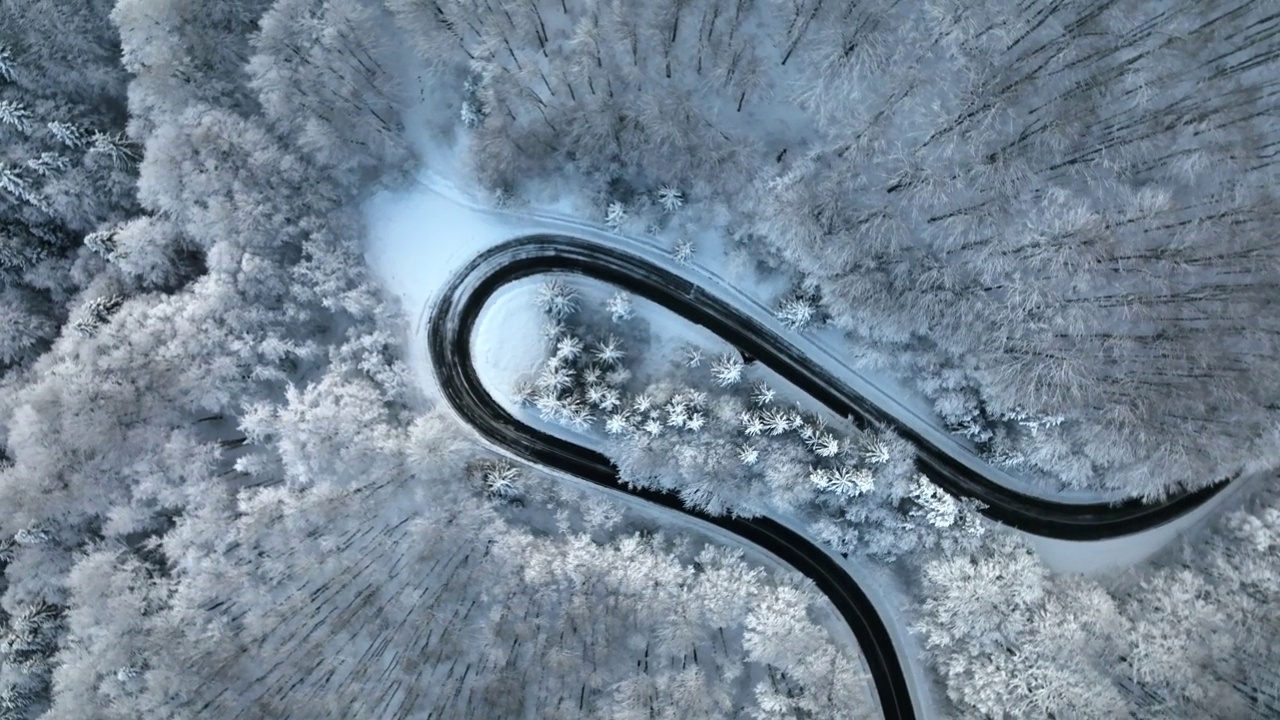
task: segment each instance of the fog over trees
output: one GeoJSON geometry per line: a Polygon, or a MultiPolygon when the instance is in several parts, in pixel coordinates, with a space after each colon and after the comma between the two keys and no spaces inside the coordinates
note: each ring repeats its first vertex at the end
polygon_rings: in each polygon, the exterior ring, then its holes
{"type": "MultiPolygon", "coordinates": [[[[409,321],[367,271],[361,203],[379,189],[407,186],[430,144],[461,150],[462,171],[514,206],[549,191],[592,202],[597,223],[628,232],[667,232],[672,263],[696,263],[713,246],[768,274],[780,319],[795,332],[836,329],[850,356],[898,374],[989,459],[1071,486],[1152,497],[1280,464],[1280,248],[1275,241],[1279,14],[1259,0],[226,0],[0,0],[0,719],[243,717],[863,718],[877,715],[862,661],[811,584],[712,534],[671,525],[497,457],[419,390],[404,345],[409,321]]],[[[556,326],[527,411],[600,436],[630,483],[673,490],[710,512],[787,513],[852,563],[879,563],[897,584],[946,714],[959,717],[1264,718],[1280,714],[1276,473],[1259,472],[1251,498],[1185,543],[1115,577],[1050,573],[1026,546],[920,478],[902,439],[803,411],[737,354],[692,346],[659,377],[642,375],[626,324],[643,318],[625,294],[591,306],[564,284],[541,298],[556,326]]],[[[423,243],[452,242],[432,226],[423,243]]]]}

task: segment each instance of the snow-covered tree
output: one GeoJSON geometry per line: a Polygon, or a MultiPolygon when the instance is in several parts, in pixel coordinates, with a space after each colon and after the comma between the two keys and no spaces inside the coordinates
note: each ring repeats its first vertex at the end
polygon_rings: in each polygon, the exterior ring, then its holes
{"type": "Polygon", "coordinates": [[[46,342],[51,341],[57,332],[57,323],[41,310],[38,296],[15,288],[4,288],[0,293],[0,367],[28,362],[46,342]]]}
{"type": "Polygon", "coordinates": [[[21,167],[0,162],[0,191],[7,193],[15,199],[42,211],[48,213],[51,209],[45,199],[40,196],[30,180],[24,178],[21,167]]]}
{"type": "Polygon", "coordinates": [[[711,373],[717,384],[722,387],[734,385],[741,381],[744,368],[744,364],[740,356],[735,353],[725,353],[714,359],[711,364],[711,373]]]}
{"type": "Polygon", "coordinates": [[[625,412],[614,412],[608,416],[606,420],[605,429],[608,434],[613,435],[622,435],[631,432],[631,417],[625,412]]]}
{"type": "Polygon", "coordinates": [[[554,394],[569,390],[574,385],[574,371],[569,367],[562,365],[554,365],[548,364],[539,375],[536,382],[538,387],[554,394]]]}
{"type": "Polygon", "coordinates": [[[365,173],[401,169],[410,158],[399,115],[407,100],[403,93],[405,84],[396,71],[397,48],[376,30],[387,20],[380,7],[357,0],[276,0],[266,13],[254,18],[257,29],[252,36],[252,54],[244,65],[262,112],[280,131],[296,137],[296,143],[311,159],[349,182],[357,182],[365,173]]]}
{"type": "Polygon", "coordinates": [[[629,319],[634,316],[634,310],[630,296],[620,291],[613,294],[608,301],[606,308],[613,322],[619,323],[629,319]]]}
{"type": "Polygon", "coordinates": [[[629,214],[624,203],[617,201],[612,201],[607,205],[605,216],[605,224],[612,230],[616,232],[620,231],[625,225],[629,219],[629,214]]]}
{"type": "Polygon", "coordinates": [[[911,497],[919,507],[918,512],[933,526],[939,528],[950,528],[957,522],[961,511],[959,503],[922,474],[917,476],[911,497]]]}
{"type": "Polygon", "coordinates": [[[598,407],[602,410],[607,411],[612,411],[620,407],[622,403],[621,394],[616,388],[608,388],[603,393],[598,403],[598,407]]]}
{"type": "Polygon", "coordinates": [[[557,320],[563,320],[576,311],[578,294],[577,290],[563,280],[557,277],[553,277],[539,285],[535,300],[538,308],[557,320]]]}
{"type": "Polygon", "coordinates": [[[692,345],[687,345],[682,350],[682,357],[685,367],[694,368],[700,367],[704,359],[704,351],[699,347],[692,345]]]}
{"type": "Polygon", "coordinates": [[[834,435],[823,433],[815,438],[813,444],[814,452],[820,457],[829,458],[834,457],[842,452],[844,445],[842,441],[834,435]]]}
{"type": "Polygon", "coordinates": [[[70,123],[58,121],[50,121],[45,125],[55,139],[68,148],[77,149],[82,147],[89,142],[87,134],[74,125],[70,123]]]}
{"type": "Polygon", "coordinates": [[[816,308],[812,301],[807,298],[793,296],[785,299],[777,306],[776,315],[787,327],[793,330],[800,330],[809,326],[814,320],[816,313],[816,308]]]}
{"type": "Polygon", "coordinates": [[[891,448],[886,439],[878,435],[874,435],[867,438],[862,448],[861,452],[863,459],[872,464],[883,464],[888,462],[892,459],[891,448]]]}
{"type": "Polygon", "coordinates": [[[131,167],[137,164],[140,156],[136,148],[126,135],[119,133],[94,132],[89,139],[89,154],[105,156],[115,167],[131,167]]]}
{"type": "Polygon", "coordinates": [[[785,410],[778,408],[767,408],[759,412],[760,419],[763,429],[768,431],[770,435],[777,436],[781,435],[792,429],[793,425],[793,417],[791,413],[785,410]]]}
{"type": "Polygon", "coordinates": [[[845,495],[862,495],[871,491],[874,486],[874,476],[867,468],[859,468],[847,465],[843,465],[832,471],[830,487],[834,492],[845,495]]]}
{"type": "Polygon", "coordinates": [[[542,324],[539,329],[539,333],[542,338],[549,343],[553,343],[567,332],[567,326],[562,320],[549,316],[542,324]]]}
{"type": "Polygon", "coordinates": [[[464,127],[470,129],[474,129],[480,126],[484,119],[484,114],[481,105],[470,99],[464,99],[461,104],[460,113],[460,119],[464,127]]]}
{"type": "Polygon", "coordinates": [[[552,421],[559,421],[564,410],[564,405],[557,392],[548,387],[543,387],[532,396],[532,403],[539,413],[542,419],[552,421]]]}
{"type": "Polygon", "coordinates": [[[659,436],[663,431],[663,424],[657,417],[651,416],[641,425],[642,430],[652,436],[659,436]]]}
{"type": "Polygon", "coordinates": [[[683,238],[676,243],[671,252],[671,256],[677,263],[684,264],[689,264],[693,260],[695,248],[693,240],[689,238],[683,238]]]}
{"type": "Polygon", "coordinates": [[[596,342],[593,347],[592,356],[601,363],[612,366],[617,365],[625,358],[626,354],[620,347],[620,341],[617,337],[610,335],[603,339],[596,342]]]}
{"type": "Polygon", "coordinates": [[[519,494],[519,484],[521,473],[519,469],[509,463],[502,461],[484,461],[477,464],[474,470],[477,479],[486,494],[494,497],[506,499],[513,498],[519,494]]]}
{"type": "Polygon", "coordinates": [[[8,45],[0,44],[0,80],[7,82],[14,82],[16,79],[16,67],[13,53],[8,45]]]}
{"type": "Polygon", "coordinates": [[[47,178],[64,173],[72,168],[67,158],[57,153],[45,151],[34,157],[30,158],[25,162],[25,166],[38,176],[43,178],[47,178]]]}
{"type": "Polygon", "coordinates": [[[752,396],[753,403],[760,407],[768,405],[772,403],[776,397],[776,391],[763,381],[760,381],[753,387],[752,396]]]}
{"type": "Polygon", "coordinates": [[[682,192],[676,187],[669,185],[662,185],[657,192],[657,198],[664,211],[670,213],[680,209],[684,204],[684,197],[682,192]]]}
{"type": "Polygon", "coordinates": [[[83,337],[91,337],[101,325],[107,321],[115,311],[120,307],[124,300],[120,295],[107,295],[93,298],[86,302],[81,310],[81,318],[76,321],[73,326],[76,333],[83,337]]]}
{"type": "Polygon", "coordinates": [[[32,115],[22,103],[12,100],[0,100],[0,125],[7,125],[25,135],[31,131],[32,115]]]}
{"type": "Polygon", "coordinates": [[[590,428],[596,416],[585,403],[574,403],[567,406],[564,416],[564,422],[572,428],[579,431],[585,431],[590,428]]]}
{"type": "Polygon", "coordinates": [[[552,360],[558,364],[565,364],[570,363],[581,358],[585,347],[584,342],[579,338],[573,335],[567,334],[560,337],[555,344],[552,360]]]}
{"type": "Polygon", "coordinates": [[[637,413],[644,413],[648,412],[652,409],[654,401],[651,395],[642,392],[638,394],[633,398],[632,405],[633,410],[637,413]]]}

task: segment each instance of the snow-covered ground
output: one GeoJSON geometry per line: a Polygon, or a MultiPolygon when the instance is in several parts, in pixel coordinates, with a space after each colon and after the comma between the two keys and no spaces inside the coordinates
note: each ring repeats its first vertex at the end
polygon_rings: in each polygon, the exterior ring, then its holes
{"type": "Polygon", "coordinates": [[[364,207],[366,224],[365,257],[381,286],[399,302],[406,317],[415,318],[408,343],[409,361],[422,389],[430,396],[435,396],[438,387],[426,356],[423,329],[430,303],[452,275],[485,249],[520,234],[516,227],[504,225],[502,219],[482,214],[451,199],[446,195],[415,184],[403,190],[379,192],[364,207]]]}
{"type": "Polygon", "coordinates": [[[1061,572],[1079,572],[1089,574],[1105,573],[1134,565],[1143,561],[1175,543],[1179,538],[1199,532],[1226,510],[1239,504],[1241,498],[1247,496],[1246,488],[1256,487],[1253,477],[1242,477],[1194,510],[1172,521],[1138,534],[1104,540],[1080,542],[1023,534],[1049,568],[1061,572]]]}
{"type": "Polygon", "coordinates": [[[541,278],[534,277],[520,280],[499,289],[487,303],[477,321],[473,337],[472,358],[480,378],[492,396],[509,411],[518,410],[513,398],[519,382],[536,369],[545,351],[545,339],[541,330],[545,318],[535,303],[535,295],[541,278]]]}

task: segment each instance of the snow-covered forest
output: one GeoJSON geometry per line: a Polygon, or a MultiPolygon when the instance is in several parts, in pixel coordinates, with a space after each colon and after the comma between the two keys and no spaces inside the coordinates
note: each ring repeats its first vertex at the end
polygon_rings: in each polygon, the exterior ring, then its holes
{"type": "Polygon", "coordinates": [[[1277,460],[1278,344],[1276,215],[1278,19],[1268,3],[1251,0],[932,0],[698,0],[643,3],[549,0],[520,2],[399,0],[390,3],[421,55],[441,66],[466,67],[462,121],[474,130],[469,146],[476,173],[503,194],[571,168],[574,184],[599,197],[600,208],[646,202],[664,186],[679,188],[688,204],[728,204],[734,218],[724,232],[763,262],[798,276],[855,345],[875,345],[937,402],[938,413],[958,426],[981,421],[997,445],[1009,445],[1006,418],[1032,416],[1065,420],[1002,454],[1079,486],[1154,496],[1211,482],[1238,469],[1242,455],[1277,460]]]}
{"type": "Polygon", "coordinates": [[[415,163],[404,124],[412,62],[386,9],[356,0],[207,4],[162,0],[117,3],[2,3],[0,9],[0,130],[4,135],[0,197],[0,370],[0,718],[317,717],[782,717],[802,714],[859,718],[877,712],[855,647],[833,633],[830,604],[795,574],[687,528],[669,528],[599,497],[562,492],[536,473],[499,464],[414,386],[403,360],[404,319],[364,270],[359,203],[377,187],[402,183],[415,163]]]}
{"type": "MultiPolygon", "coordinates": [[[[542,293],[548,343],[523,397],[527,414],[594,436],[632,485],[668,489],[711,513],[787,516],[836,553],[885,572],[924,656],[932,709],[950,717],[1265,718],[1280,715],[1280,492],[1280,246],[1276,239],[1280,13],[1261,0],[0,0],[0,720],[148,718],[865,718],[879,715],[862,656],[826,597],[773,558],[716,533],[502,458],[445,409],[413,364],[412,317],[369,272],[366,201],[429,170],[484,187],[493,205],[586,207],[602,227],[671,238],[670,262],[721,261],[753,272],[793,333],[826,332],[850,360],[890,372],[991,461],[1046,479],[1043,486],[1157,498],[1247,470],[1251,485],[1216,519],[1134,568],[1087,576],[1052,572],[1019,535],[991,524],[918,473],[913,447],[892,433],[825,416],[729,348],[690,345],[670,358],[631,344],[638,312],[622,294],[588,302],[563,281],[542,293]]],[[[427,223],[419,241],[443,259],[454,228],[427,223]]]]}

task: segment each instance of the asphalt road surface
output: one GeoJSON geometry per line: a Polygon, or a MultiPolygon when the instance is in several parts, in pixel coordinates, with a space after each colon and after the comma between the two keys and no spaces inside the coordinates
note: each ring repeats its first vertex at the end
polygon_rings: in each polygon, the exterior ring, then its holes
{"type": "Polygon", "coordinates": [[[863,397],[823,368],[813,366],[789,340],[695,283],[645,258],[595,243],[562,235],[531,235],[499,245],[478,256],[453,278],[439,299],[429,320],[428,341],[435,372],[450,406],[489,441],[535,464],[550,467],[713,523],[769,551],[813,580],[832,602],[853,631],[869,665],[886,718],[914,718],[906,680],[890,635],[869,598],[827,552],[774,521],[711,516],[687,507],[673,494],[634,489],[621,484],[617,470],[604,455],[538,430],[513,417],[483,387],[471,359],[471,336],[476,318],[496,290],[516,280],[542,273],[573,273],[606,282],[658,304],[720,336],[835,412],[862,425],[887,424],[918,448],[918,469],[951,495],[981,500],[988,518],[1033,534],[1071,540],[1098,540],[1134,533],[1166,523],[1199,506],[1227,485],[1227,479],[1202,490],[1173,496],[1151,505],[1133,499],[1115,504],[1058,502],[1021,493],[998,484],[974,469],[972,461],[935,445],[886,410],[863,397]]]}

